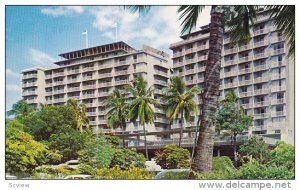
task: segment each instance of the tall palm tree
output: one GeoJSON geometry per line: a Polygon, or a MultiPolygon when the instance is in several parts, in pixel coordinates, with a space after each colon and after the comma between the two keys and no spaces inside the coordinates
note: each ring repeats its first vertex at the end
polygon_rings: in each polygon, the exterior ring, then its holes
{"type": "Polygon", "coordinates": [[[34,110],[35,112],[35,107],[28,105],[26,100],[21,100],[19,101],[15,104],[13,104],[12,109],[8,111],[7,110],[7,115],[9,116],[13,115],[17,118],[22,116],[25,117],[29,116],[34,110]]]}
{"type": "Polygon", "coordinates": [[[166,88],[164,89],[166,94],[166,95],[162,100],[167,103],[166,104],[166,116],[172,121],[175,119],[179,119],[179,114],[181,123],[180,126],[179,143],[179,147],[181,147],[182,132],[184,123],[184,118],[186,121],[190,121],[193,114],[197,115],[197,105],[194,99],[195,95],[199,92],[199,90],[197,86],[192,87],[189,91],[188,89],[187,91],[186,86],[182,76],[178,76],[171,78],[170,82],[166,88]]]}
{"type": "Polygon", "coordinates": [[[80,132],[83,132],[83,126],[88,126],[89,122],[89,119],[86,114],[86,106],[83,104],[78,104],[76,100],[74,99],[70,99],[67,101],[67,105],[71,106],[73,109],[75,113],[75,118],[77,122],[77,130],[78,128],[80,132]]]}
{"type": "Polygon", "coordinates": [[[126,121],[129,109],[127,102],[126,104],[126,99],[124,94],[121,93],[119,89],[115,88],[113,92],[105,101],[105,105],[109,110],[106,116],[108,120],[108,124],[110,127],[117,128],[121,128],[122,130],[123,144],[124,149],[125,147],[125,139],[124,132],[126,129],[126,121]]]}
{"type": "Polygon", "coordinates": [[[147,160],[149,160],[147,143],[145,125],[147,124],[151,124],[153,123],[155,118],[155,114],[153,109],[152,106],[158,106],[158,104],[154,98],[153,97],[153,89],[149,88],[147,88],[147,82],[141,75],[134,80],[132,85],[128,86],[126,88],[133,96],[134,97],[129,104],[129,111],[128,116],[131,121],[135,122],[138,118],[140,123],[143,127],[144,135],[144,143],[146,156],[147,160]]]}

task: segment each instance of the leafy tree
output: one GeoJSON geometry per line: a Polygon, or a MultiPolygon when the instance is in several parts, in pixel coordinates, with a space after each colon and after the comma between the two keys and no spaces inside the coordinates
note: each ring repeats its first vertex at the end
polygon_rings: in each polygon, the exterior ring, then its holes
{"type": "Polygon", "coordinates": [[[78,159],[79,155],[79,151],[81,151],[85,146],[93,137],[92,131],[86,130],[82,132],[81,132],[77,130],[70,127],[65,127],[63,132],[58,133],[54,134],[51,135],[49,141],[48,139],[47,144],[52,150],[56,150],[63,156],[61,160],[61,162],[65,162],[69,160],[76,159],[78,159]]]}
{"type": "Polygon", "coordinates": [[[111,168],[117,166],[121,168],[122,169],[127,169],[135,167],[141,168],[145,168],[145,160],[146,162],[144,155],[136,152],[135,150],[127,149],[116,149],[114,156],[114,157],[111,162],[110,165],[111,168]]]}
{"type": "Polygon", "coordinates": [[[270,150],[268,145],[264,142],[263,138],[258,137],[256,136],[252,136],[251,138],[247,140],[239,147],[239,151],[238,151],[240,158],[244,164],[252,160],[253,159],[257,160],[260,163],[265,164],[269,162],[271,158],[270,150]]]}
{"type": "Polygon", "coordinates": [[[21,122],[25,125],[29,127],[29,131],[28,132],[33,135],[36,140],[41,141],[48,141],[50,138],[52,134],[64,133],[66,128],[72,127],[70,128],[76,129],[77,127],[77,122],[73,108],[70,106],[48,106],[33,114],[32,114],[21,122]]]}
{"type": "Polygon", "coordinates": [[[89,120],[87,116],[86,115],[86,106],[84,104],[80,104],[78,105],[77,101],[74,99],[69,99],[67,103],[67,105],[71,106],[73,108],[75,115],[75,119],[77,122],[77,127],[81,133],[82,131],[83,133],[83,126],[88,126],[89,122],[89,120]]]}
{"type": "Polygon", "coordinates": [[[122,143],[119,137],[112,135],[107,135],[106,133],[105,137],[106,141],[113,147],[115,148],[120,147],[118,146],[122,143]]]}
{"type": "Polygon", "coordinates": [[[134,122],[135,122],[138,118],[140,123],[143,127],[144,135],[144,140],[146,156],[147,160],[149,160],[148,153],[146,136],[146,132],[145,125],[148,124],[152,124],[154,121],[155,115],[154,111],[152,107],[154,105],[158,106],[158,105],[155,99],[153,99],[153,89],[149,88],[147,90],[147,81],[141,76],[140,76],[133,81],[133,85],[128,86],[127,89],[133,96],[134,98],[129,104],[129,111],[128,116],[130,120],[134,122]]]}
{"type": "Polygon", "coordinates": [[[82,151],[80,151],[79,156],[80,154],[79,159],[80,163],[89,166],[89,167],[94,169],[99,168],[108,168],[110,165],[115,153],[115,149],[109,144],[107,142],[104,136],[100,134],[99,138],[93,139],[88,142],[82,151]]]}
{"type": "Polygon", "coordinates": [[[35,107],[31,106],[28,105],[26,100],[21,100],[19,101],[15,104],[13,104],[12,109],[7,112],[7,113],[9,116],[13,115],[17,118],[23,117],[27,117],[32,113],[35,111],[35,107]]]}
{"type": "Polygon", "coordinates": [[[181,123],[180,128],[179,143],[179,147],[181,147],[182,132],[184,123],[184,119],[188,121],[190,121],[193,114],[197,115],[197,104],[194,99],[195,95],[199,92],[199,90],[197,86],[192,87],[189,91],[188,89],[187,91],[186,86],[182,76],[178,76],[171,78],[169,85],[165,89],[166,95],[163,99],[164,102],[166,102],[166,116],[172,121],[175,119],[179,119],[179,114],[180,116],[181,123]]]}
{"type": "Polygon", "coordinates": [[[122,130],[123,143],[123,147],[125,147],[125,137],[124,132],[126,129],[126,121],[129,110],[128,104],[126,103],[126,99],[124,94],[123,94],[116,88],[115,88],[112,94],[105,100],[105,104],[106,106],[109,110],[106,116],[108,120],[108,124],[110,127],[117,128],[121,128],[122,130]]]}
{"type": "Polygon", "coordinates": [[[163,150],[164,151],[157,151],[156,154],[155,159],[156,163],[162,167],[164,169],[170,169],[185,168],[189,168],[190,164],[190,154],[188,150],[183,148],[179,148],[174,144],[169,144],[171,145],[166,145],[163,150]]]}
{"type": "Polygon", "coordinates": [[[247,115],[244,110],[243,107],[238,104],[238,98],[233,91],[229,91],[231,92],[227,93],[225,98],[221,103],[218,110],[217,115],[217,130],[223,132],[227,132],[233,139],[233,146],[234,156],[235,166],[237,166],[237,145],[236,141],[237,139],[237,135],[243,132],[248,129],[248,128],[251,124],[253,120],[253,118],[252,117],[247,115]]]}
{"type": "Polygon", "coordinates": [[[293,171],[295,170],[295,149],[293,145],[288,144],[284,143],[286,142],[280,141],[276,143],[276,145],[275,149],[271,151],[271,154],[272,158],[271,163],[276,165],[279,166],[285,166],[288,170],[293,171]]]}
{"type": "Polygon", "coordinates": [[[23,124],[17,124],[17,122],[12,122],[14,123],[9,124],[6,130],[5,158],[6,172],[17,175],[23,175],[30,174],[34,168],[40,165],[48,163],[54,163],[60,161],[61,155],[49,150],[48,146],[39,142],[35,141],[31,135],[23,131],[20,127],[23,124]]]}

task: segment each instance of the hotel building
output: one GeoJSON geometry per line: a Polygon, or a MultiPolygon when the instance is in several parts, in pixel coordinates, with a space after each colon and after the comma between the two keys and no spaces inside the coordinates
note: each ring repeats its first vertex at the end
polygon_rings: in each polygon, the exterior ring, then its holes
{"type": "MultiPolygon", "coordinates": [[[[239,97],[239,102],[246,110],[247,114],[253,116],[254,120],[253,125],[248,129],[248,134],[255,134],[263,136],[266,138],[277,140],[283,140],[294,145],[294,62],[292,58],[288,58],[288,49],[281,32],[276,29],[269,18],[267,12],[260,12],[257,18],[257,22],[251,32],[252,37],[249,43],[239,46],[233,46],[230,42],[228,31],[225,28],[220,76],[221,74],[220,93],[221,99],[225,97],[225,94],[232,89],[239,97]]],[[[180,75],[184,77],[188,88],[196,85],[201,88],[204,81],[204,75],[209,46],[209,26],[203,26],[201,29],[190,34],[181,36],[183,40],[176,43],[171,44],[170,48],[173,52],[173,75],[180,75]]],[[[186,126],[195,127],[196,123],[196,118],[186,126]]],[[[172,125],[173,129],[179,127],[177,120],[172,125]]],[[[200,108],[201,101],[200,94],[196,99],[200,108]]],[[[191,134],[184,134],[188,136],[191,134]]]]}
{"type": "MultiPolygon", "coordinates": [[[[41,103],[52,105],[64,105],[71,98],[86,105],[87,109],[86,113],[90,121],[89,126],[92,127],[95,133],[100,132],[121,131],[121,129],[115,130],[108,128],[105,116],[108,110],[104,106],[104,99],[110,95],[115,87],[125,92],[124,86],[130,83],[135,78],[140,75],[144,77],[148,82],[148,86],[154,88],[154,98],[159,100],[162,95],[161,89],[165,87],[170,77],[171,62],[168,54],[148,46],[144,45],[142,50],[137,50],[122,42],[117,42],[100,46],[64,53],[58,55],[64,60],[53,63],[57,66],[49,69],[37,68],[22,71],[22,80],[23,98],[31,105],[37,106],[41,103]]],[[[157,132],[170,129],[169,123],[162,110],[155,108],[156,118],[154,124],[145,126],[148,132],[157,132]]],[[[127,133],[137,133],[142,131],[142,126],[139,126],[138,122],[132,123],[128,122],[127,133]]],[[[155,135],[150,136],[149,140],[156,140],[161,138],[159,132],[155,135]]],[[[131,96],[128,92],[125,96],[131,96]]],[[[130,143],[136,143],[133,139],[130,143]]]]}

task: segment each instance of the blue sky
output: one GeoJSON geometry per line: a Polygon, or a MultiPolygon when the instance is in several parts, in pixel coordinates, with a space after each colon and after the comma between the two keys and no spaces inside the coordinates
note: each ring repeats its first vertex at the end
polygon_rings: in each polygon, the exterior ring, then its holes
{"type": "MultiPolygon", "coordinates": [[[[54,61],[59,60],[58,54],[65,52],[81,49],[85,47],[85,38],[81,34],[86,29],[88,30],[89,46],[95,46],[115,41],[115,31],[114,24],[118,22],[118,41],[123,41],[140,50],[143,44],[147,44],[153,47],[158,48],[166,52],[171,53],[169,49],[169,44],[179,41],[180,25],[176,12],[177,6],[153,6],[150,12],[144,15],[132,14],[121,7],[117,6],[7,6],[6,11],[6,108],[8,111],[14,103],[21,99],[21,82],[19,73],[25,69],[35,67],[51,67],[54,61]]],[[[209,8],[206,8],[200,18],[197,27],[208,23],[209,19],[209,8]]]]}

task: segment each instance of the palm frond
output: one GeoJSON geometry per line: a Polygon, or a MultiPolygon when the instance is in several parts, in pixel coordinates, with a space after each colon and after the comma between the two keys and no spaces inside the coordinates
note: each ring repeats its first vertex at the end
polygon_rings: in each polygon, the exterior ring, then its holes
{"type": "Polygon", "coordinates": [[[128,5],[124,6],[124,9],[128,9],[131,13],[135,13],[137,12],[140,14],[138,15],[146,14],[150,11],[151,7],[152,6],[146,5],[128,5]]]}
{"type": "Polygon", "coordinates": [[[197,5],[198,6],[192,5],[183,5],[179,7],[177,12],[180,14],[179,19],[180,20],[184,19],[183,20],[181,24],[182,28],[181,33],[182,35],[187,33],[190,34],[192,29],[194,29],[196,26],[198,18],[205,6],[201,6],[197,5]]]}

